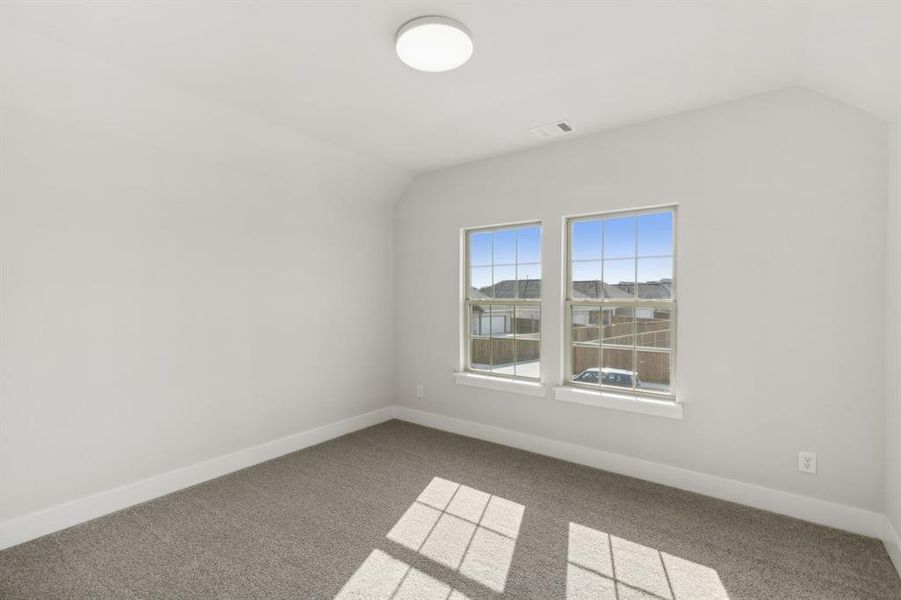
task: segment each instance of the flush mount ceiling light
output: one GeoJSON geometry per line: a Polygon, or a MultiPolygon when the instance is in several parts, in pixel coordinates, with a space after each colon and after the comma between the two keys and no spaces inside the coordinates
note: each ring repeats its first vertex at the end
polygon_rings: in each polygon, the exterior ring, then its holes
{"type": "Polygon", "coordinates": [[[398,31],[396,37],[396,51],[402,62],[415,69],[427,72],[442,72],[452,70],[466,63],[472,55],[473,45],[469,32],[463,24],[450,18],[437,16],[425,16],[408,21],[398,31]]]}

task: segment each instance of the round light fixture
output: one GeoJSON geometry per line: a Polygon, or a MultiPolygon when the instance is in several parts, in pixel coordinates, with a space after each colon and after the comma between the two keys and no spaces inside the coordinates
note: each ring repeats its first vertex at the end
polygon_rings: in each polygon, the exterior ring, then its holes
{"type": "Polygon", "coordinates": [[[472,55],[473,45],[471,37],[467,29],[462,23],[446,17],[434,16],[425,16],[408,21],[398,31],[396,37],[396,51],[402,62],[415,69],[427,72],[440,72],[452,70],[466,63],[472,55]]]}

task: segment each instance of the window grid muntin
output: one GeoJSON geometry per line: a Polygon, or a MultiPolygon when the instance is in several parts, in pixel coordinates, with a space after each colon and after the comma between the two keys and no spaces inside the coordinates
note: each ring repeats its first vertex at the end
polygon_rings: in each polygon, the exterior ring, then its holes
{"type": "Polygon", "coordinates": [[[671,400],[675,399],[676,372],[675,367],[676,345],[676,235],[677,207],[672,205],[641,209],[606,212],[567,218],[565,229],[565,280],[566,298],[564,309],[564,335],[565,345],[563,354],[565,383],[573,386],[671,400]],[[634,376],[631,387],[603,385],[600,371],[604,363],[603,307],[632,307],[634,311],[641,307],[664,308],[669,310],[669,348],[638,347],[637,317],[633,315],[632,371],[638,375],[638,352],[655,352],[669,354],[669,388],[666,392],[637,388],[634,376]],[[635,217],[634,248],[635,274],[633,284],[633,297],[629,299],[607,298],[604,286],[604,264],[606,260],[604,256],[604,244],[606,232],[605,220],[625,217],[635,217]],[[574,351],[572,313],[575,306],[596,307],[600,312],[598,352],[599,383],[595,384],[573,381],[573,355],[574,351]],[[659,213],[671,213],[671,255],[638,256],[639,237],[638,230],[639,216],[659,213]],[[670,299],[648,299],[639,297],[638,286],[638,258],[669,258],[671,262],[671,272],[670,299]],[[587,221],[601,221],[600,258],[572,260],[573,224],[587,221]],[[573,263],[601,261],[600,293],[598,298],[574,298],[574,281],[572,275],[573,263]]]}

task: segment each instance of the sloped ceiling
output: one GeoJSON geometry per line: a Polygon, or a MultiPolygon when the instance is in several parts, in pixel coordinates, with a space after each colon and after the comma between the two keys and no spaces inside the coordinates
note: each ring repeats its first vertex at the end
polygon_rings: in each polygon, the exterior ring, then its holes
{"type": "Polygon", "coordinates": [[[543,144],[528,128],[568,117],[581,135],[793,85],[805,85],[888,119],[896,118],[901,102],[901,1],[873,2],[405,2],[206,2],[4,2],[2,26],[24,29],[116,65],[135,70],[212,101],[259,117],[274,125],[322,139],[416,173],[543,144]],[[475,55],[465,67],[446,74],[423,74],[403,66],[393,52],[393,33],[407,19],[426,14],[442,14],[462,20],[474,33],[475,55]]]}

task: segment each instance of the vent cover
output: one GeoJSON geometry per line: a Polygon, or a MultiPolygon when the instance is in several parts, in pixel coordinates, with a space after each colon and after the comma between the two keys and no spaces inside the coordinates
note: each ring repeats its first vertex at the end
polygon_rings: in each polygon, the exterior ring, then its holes
{"type": "Polygon", "coordinates": [[[560,121],[543,125],[530,129],[536,136],[542,139],[557,137],[571,133],[574,130],[572,124],[567,120],[562,120],[560,121]]]}

